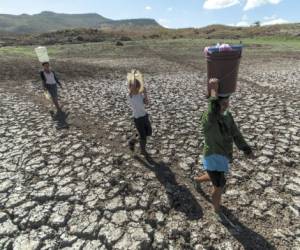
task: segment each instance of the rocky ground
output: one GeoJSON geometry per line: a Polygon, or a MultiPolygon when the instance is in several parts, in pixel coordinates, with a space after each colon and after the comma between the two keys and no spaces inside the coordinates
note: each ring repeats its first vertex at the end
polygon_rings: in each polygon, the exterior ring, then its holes
{"type": "MultiPolygon", "coordinates": [[[[202,149],[202,137],[199,127],[199,118],[206,108],[205,89],[205,74],[175,62],[147,58],[137,62],[155,69],[157,73],[145,74],[150,100],[149,110],[154,130],[153,138],[149,142],[149,151],[153,159],[150,164],[141,157],[133,157],[127,149],[127,140],[134,132],[126,99],[126,75],[111,71],[98,77],[66,80],[60,94],[66,113],[65,117],[58,117],[69,124],[69,129],[59,129],[59,124],[48,114],[52,107],[43,96],[39,85],[35,81],[15,82],[1,81],[0,86],[0,226],[0,249],[217,249],[300,249],[299,211],[300,207],[299,191],[300,187],[300,136],[299,61],[282,63],[280,68],[273,62],[256,64],[247,61],[241,69],[239,87],[232,100],[232,112],[243,133],[254,149],[257,158],[253,160],[246,159],[241,152],[236,152],[229,176],[227,190],[224,196],[224,213],[235,223],[236,229],[213,220],[209,195],[209,185],[202,186],[205,194],[195,191],[191,178],[202,171],[199,159],[202,149]]],[[[110,62],[115,69],[117,60],[110,62]]]]}

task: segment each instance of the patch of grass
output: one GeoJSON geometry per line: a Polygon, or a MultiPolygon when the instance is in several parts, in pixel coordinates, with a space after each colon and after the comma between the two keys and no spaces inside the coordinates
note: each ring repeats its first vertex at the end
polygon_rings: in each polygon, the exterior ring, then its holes
{"type": "Polygon", "coordinates": [[[290,50],[299,51],[300,51],[300,39],[296,38],[291,38],[287,39],[280,37],[271,37],[273,38],[267,37],[258,37],[260,38],[252,39],[243,39],[243,43],[246,45],[251,45],[255,44],[264,45],[270,47],[271,50],[276,51],[284,51],[286,52],[290,50]]]}
{"type": "MultiPolygon", "coordinates": [[[[9,47],[4,47],[0,48],[0,54],[1,56],[14,57],[18,57],[33,58],[37,57],[36,56],[34,49],[38,46],[7,46],[9,47]]],[[[49,55],[55,55],[58,53],[58,49],[54,46],[55,47],[49,47],[48,50],[49,55]]]]}
{"type": "MultiPolygon", "coordinates": [[[[115,46],[114,42],[87,43],[81,44],[75,44],[55,45],[47,46],[49,57],[53,59],[75,58],[108,58],[115,59],[120,58],[152,56],[173,56],[179,59],[196,59],[202,56],[203,48],[206,46],[213,45],[219,42],[224,42],[232,44],[239,44],[241,40],[244,46],[245,44],[245,53],[250,55],[263,54],[267,54],[278,51],[281,52],[300,52],[300,44],[299,39],[288,39],[263,37],[261,38],[231,39],[206,39],[202,38],[198,39],[183,38],[179,39],[168,39],[160,40],[156,39],[144,40],[140,40],[124,42],[124,46],[115,46]]],[[[0,48],[0,55],[14,58],[15,57],[23,57],[33,59],[37,57],[34,51],[35,46],[12,46],[10,47],[4,47],[0,48]]]]}
{"type": "Polygon", "coordinates": [[[4,47],[0,48],[0,55],[3,56],[21,56],[32,57],[34,55],[34,51],[29,47],[27,46],[23,46],[25,47],[4,47]]]}

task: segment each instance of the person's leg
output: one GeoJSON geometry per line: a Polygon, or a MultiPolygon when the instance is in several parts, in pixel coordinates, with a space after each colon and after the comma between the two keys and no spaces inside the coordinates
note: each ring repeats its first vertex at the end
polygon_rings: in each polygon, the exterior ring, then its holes
{"type": "Polygon", "coordinates": [[[147,155],[146,147],[147,141],[147,136],[149,131],[146,131],[149,129],[147,125],[148,117],[149,116],[144,116],[143,118],[142,116],[140,123],[141,121],[141,123],[140,142],[141,154],[146,155],[147,155]]]}
{"type": "Polygon", "coordinates": [[[223,189],[224,188],[220,187],[213,186],[212,197],[212,202],[215,212],[218,213],[220,212],[221,200],[222,193],[223,189]]]}
{"type": "Polygon", "coordinates": [[[146,115],[145,120],[145,124],[146,136],[152,136],[152,128],[151,123],[149,117],[149,115],[146,115]]]}
{"type": "Polygon", "coordinates": [[[141,152],[142,154],[146,154],[146,145],[147,139],[145,127],[145,119],[144,117],[140,117],[142,118],[135,119],[135,125],[139,133],[139,137],[141,152]]]}
{"type": "Polygon", "coordinates": [[[206,182],[210,181],[210,178],[208,174],[206,172],[204,175],[198,176],[195,177],[194,180],[200,182],[206,182]]]}
{"type": "Polygon", "coordinates": [[[55,85],[50,85],[48,89],[49,92],[52,98],[53,103],[55,106],[57,110],[57,112],[60,112],[61,110],[61,108],[58,102],[58,97],[57,86],[55,85]]]}
{"type": "Polygon", "coordinates": [[[129,148],[132,152],[135,150],[135,144],[137,143],[137,139],[138,135],[136,134],[134,134],[129,140],[128,142],[129,148]]]}
{"type": "Polygon", "coordinates": [[[151,124],[148,113],[144,118],[143,121],[143,136],[141,136],[141,148],[142,154],[146,155],[148,154],[146,149],[147,139],[148,136],[152,136],[152,128],[151,124]]]}
{"type": "Polygon", "coordinates": [[[58,98],[53,98],[53,102],[57,110],[57,112],[60,112],[61,110],[61,108],[58,102],[58,98]]]}
{"type": "Polygon", "coordinates": [[[145,155],[147,155],[148,154],[146,149],[147,139],[148,136],[152,136],[152,129],[148,114],[146,115],[143,120],[143,132],[141,138],[140,136],[141,153],[145,155]]]}
{"type": "Polygon", "coordinates": [[[224,172],[213,171],[209,171],[207,172],[209,176],[209,177],[212,182],[213,186],[212,197],[212,202],[215,212],[218,213],[220,212],[221,201],[223,190],[224,187],[226,182],[224,174],[224,172]]]}
{"type": "Polygon", "coordinates": [[[147,142],[147,138],[140,138],[140,144],[141,150],[141,154],[146,155],[147,153],[146,146],[147,142]]]}
{"type": "Polygon", "coordinates": [[[128,144],[129,148],[133,153],[135,150],[135,144],[136,144],[138,140],[137,141],[138,135],[139,134],[135,131],[131,137],[129,137],[128,144]]]}

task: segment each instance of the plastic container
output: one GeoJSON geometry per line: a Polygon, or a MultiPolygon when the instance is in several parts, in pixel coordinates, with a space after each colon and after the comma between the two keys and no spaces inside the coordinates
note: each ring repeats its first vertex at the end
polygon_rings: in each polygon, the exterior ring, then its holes
{"type": "Polygon", "coordinates": [[[41,63],[49,62],[49,58],[48,54],[47,49],[46,47],[38,47],[34,49],[36,50],[35,51],[38,58],[41,63]]]}
{"type": "Polygon", "coordinates": [[[128,84],[133,83],[135,79],[139,81],[141,85],[139,91],[141,94],[144,90],[144,78],[141,72],[137,70],[134,70],[134,69],[129,73],[127,75],[127,80],[128,84]]]}
{"type": "Polygon", "coordinates": [[[51,97],[48,91],[46,89],[43,94],[44,94],[44,95],[47,100],[51,100],[51,97]]]}
{"type": "Polygon", "coordinates": [[[236,91],[238,74],[241,56],[242,56],[242,51],[240,48],[239,50],[225,51],[221,51],[223,52],[218,51],[211,53],[206,53],[205,55],[207,62],[207,87],[208,95],[210,94],[208,85],[209,79],[214,78],[219,79],[219,96],[228,96],[232,94],[236,91]]]}

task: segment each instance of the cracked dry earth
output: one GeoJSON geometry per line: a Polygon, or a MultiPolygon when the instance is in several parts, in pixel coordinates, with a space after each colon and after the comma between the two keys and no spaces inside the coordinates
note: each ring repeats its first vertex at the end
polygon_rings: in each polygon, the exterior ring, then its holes
{"type": "MultiPolygon", "coordinates": [[[[238,151],[229,176],[227,190],[224,196],[224,212],[237,226],[238,230],[218,223],[213,219],[209,196],[197,193],[190,178],[202,172],[198,158],[202,150],[202,136],[199,130],[199,117],[206,108],[204,89],[205,75],[182,69],[176,72],[151,74],[145,76],[151,103],[148,109],[153,123],[154,135],[149,144],[149,151],[154,161],[150,165],[142,158],[134,158],[127,149],[127,139],[133,131],[129,108],[126,102],[126,88],[124,75],[113,73],[94,79],[83,79],[65,82],[65,87],[60,93],[65,110],[71,113],[67,119],[71,128],[59,130],[49,114],[51,107],[43,97],[39,85],[30,81],[23,83],[1,83],[0,88],[0,180],[0,249],[197,249],[300,249],[299,211],[300,207],[299,191],[300,181],[299,165],[300,157],[300,127],[299,90],[300,64],[286,65],[285,70],[267,70],[265,65],[254,69],[245,68],[241,70],[239,88],[232,100],[232,111],[245,136],[255,150],[258,159],[248,161],[238,151]]],[[[209,193],[210,185],[203,185],[204,192],[209,193]]]]}

